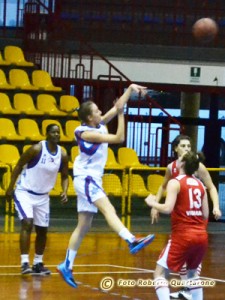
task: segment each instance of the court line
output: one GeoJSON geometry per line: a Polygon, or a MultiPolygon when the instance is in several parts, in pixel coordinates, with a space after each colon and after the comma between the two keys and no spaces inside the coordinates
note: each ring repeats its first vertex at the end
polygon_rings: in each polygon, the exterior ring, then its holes
{"type": "MultiPolygon", "coordinates": [[[[74,268],[85,267],[91,268],[92,267],[109,267],[125,269],[127,271],[100,271],[96,272],[88,271],[82,272],[76,271],[72,273],[77,275],[82,274],[93,274],[91,275],[98,274],[124,274],[128,273],[131,274],[152,273],[155,271],[153,270],[141,268],[130,267],[118,265],[104,264],[81,264],[79,265],[74,265],[74,268]]],[[[204,276],[199,278],[203,279],[212,280],[213,280],[217,282],[224,283],[225,283],[225,280],[221,279],[206,277],[204,276]]],[[[19,268],[22,266],[18,265],[0,265],[0,268],[19,268]]],[[[0,273],[0,276],[15,276],[20,275],[21,277],[21,273],[0,273]]],[[[176,276],[180,275],[176,273],[170,273],[170,275],[176,276]]],[[[49,267],[56,267],[56,265],[46,265],[49,267]]],[[[54,275],[58,274],[57,272],[53,272],[50,274],[54,275]]]]}

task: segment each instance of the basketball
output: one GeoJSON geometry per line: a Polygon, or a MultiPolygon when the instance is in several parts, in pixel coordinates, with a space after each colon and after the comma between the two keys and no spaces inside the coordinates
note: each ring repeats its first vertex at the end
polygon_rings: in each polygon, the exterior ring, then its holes
{"type": "Polygon", "coordinates": [[[193,35],[197,41],[204,43],[207,43],[213,41],[218,33],[218,26],[216,22],[213,19],[209,18],[201,18],[195,22],[192,28],[192,31],[193,35]]]}

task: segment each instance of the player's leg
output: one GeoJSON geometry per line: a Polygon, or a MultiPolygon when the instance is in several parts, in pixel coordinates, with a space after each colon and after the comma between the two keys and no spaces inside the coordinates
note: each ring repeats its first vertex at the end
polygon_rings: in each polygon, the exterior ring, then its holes
{"type": "MultiPolygon", "coordinates": [[[[173,299],[178,299],[182,298],[188,300],[192,299],[191,293],[189,287],[184,286],[184,287],[176,292],[170,293],[170,298],[173,299]]],[[[188,274],[186,263],[182,266],[182,267],[179,272],[180,276],[180,278],[182,281],[186,281],[188,278],[188,274]]]]}
{"type": "Polygon", "coordinates": [[[195,284],[192,285],[195,287],[193,288],[190,287],[190,291],[192,298],[190,299],[195,300],[203,300],[203,288],[202,286],[197,284],[200,278],[199,278],[198,274],[198,270],[196,269],[192,270],[188,270],[188,276],[189,280],[193,281],[193,283],[195,282],[195,284]]]}
{"type": "Polygon", "coordinates": [[[49,223],[49,196],[47,195],[41,195],[39,196],[35,196],[35,200],[36,204],[33,206],[34,214],[34,222],[36,234],[35,245],[35,254],[34,256],[32,270],[33,274],[40,275],[50,275],[51,271],[47,268],[44,266],[43,257],[46,245],[47,239],[47,235],[49,223]]]}
{"type": "Polygon", "coordinates": [[[18,214],[18,216],[21,222],[20,235],[20,242],[21,264],[21,273],[24,275],[32,273],[32,269],[30,268],[29,261],[30,239],[31,234],[33,226],[33,209],[32,205],[30,201],[30,196],[27,192],[15,190],[14,197],[15,208],[18,214]]]}
{"type": "Polygon", "coordinates": [[[60,264],[57,266],[57,270],[61,275],[66,282],[66,283],[75,288],[77,285],[75,281],[74,280],[72,272],[73,266],[74,261],[77,254],[77,252],[82,241],[87,232],[89,231],[91,227],[94,214],[95,213],[89,212],[79,212],[78,215],[78,223],[70,238],[68,248],[66,252],[66,256],[64,262],[60,264]]]}
{"type": "Polygon", "coordinates": [[[105,196],[95,201],[94,202],[95,206],[99,209],[104,216],[107,222],[111,229],[115,231],[119,236],[129,243],[130,251],[133,255],[134,254],[152,242],[154,238],[153,234],[149,235],[146,237],[141,239],[137,239],[124,225],[116,213],[114,206],[111,203],[108,198],[108,197],[105,196]]]}
{"type": "Polygon", "coordinates": [[[156,268],[154,274],[154,281],[156,293],[159,300],[168,300],[170,299],[169,286],[168,280],[165,278],[167,278],[169,273],[168,269],[165,268],[157,263],[156,268]]]}
{"type": "MultiPolygon", "coordinates": [[[[91,227],[94,214],[98,211],[96,206],[92,203],[93,201],[93,196],[96,193],[91,193],[92,189],[90,189],[90,183],[87,179],[90,177],[82,176],[76,176],[74,179],[74,187],[76,191],[77,195],[77,203],[78,219],[78,223],[75,229],[70,238],[67,251],[66,252],[66,256],[64,262],[57,266],[57,271],[59,272],[66,283],[75,288],[78,287],[73,277],[72,271],[73,265],[77,252],[82,241],[84,237],[91,227]]],[[[96,191],[95,185],[94,190],[96,191]]],[[[97,185],[97,190],[99,189],[97,185]]]]}

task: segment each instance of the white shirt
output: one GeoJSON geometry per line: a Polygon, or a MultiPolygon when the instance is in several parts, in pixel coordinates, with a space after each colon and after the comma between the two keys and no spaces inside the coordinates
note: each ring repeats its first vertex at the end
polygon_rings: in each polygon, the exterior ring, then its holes
{"type": "Polygon", "coordinates": [[[61,147],[57,145],[57,151],[54,155],[48,150],[47,145],[47,141],[45,140],[40,142],[42,145],[42,149],[39,155],[37,155],[34,159],[24,166],[24,168],[17,182],[17,189],[30,191],[38,194],[42,194],[49,193],[52,188],[54,187],[59,169],[61,165],[61,147]]]}

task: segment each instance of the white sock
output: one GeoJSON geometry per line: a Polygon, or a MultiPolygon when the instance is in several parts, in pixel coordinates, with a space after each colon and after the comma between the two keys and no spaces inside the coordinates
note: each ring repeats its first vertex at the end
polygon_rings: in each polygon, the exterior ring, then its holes
{"type": "Polygon", "coordinates": [[[73,269],[73,265],[77,252],[77,251],[71,249],[67,249],[66,257],[65,262],[67,268],[71,270],[73,269]]]}
{"type": "Polygon", "coordinates": [[[168,281],[163,277],[159,277],[154,280],[156,292],[157,296],[159,300],[170,300],[170,293],[168,285],[168,281]]]}
{"type": "MultiPolygon", "coordinates": [[[[199,286],[196,285],[195,288],[190,288],[190,290],[192,297],[193,300],[203,300],[203,288],[199,286]]],[[[190,278],[190,280],[195,281],[200,280],[200,278],[198,277],[194,277],[196,278],[190,278]]]]}
{"type": "Polygon", "coordinates": [[[124,227],[119,233],[119,236],[126,241],[128,241],[130,243],[134,242],[136,238],[135,237],[128,229],[124,227]]]}
{"type": "Polygon", "coordinates": [[[190,289],[190,290],[192,297],[193,300],[203,300],[203,289],[202,287],[198,287],[200,288],[190,289]]]}
{"type": "Polygon", "coordinates": [[[27,254],[22,254],[21,257],[21,264],[25,263],[29,263],[29,255],[27,254]]]}
{"type": "Polygon", "coordinates": [[[35,254],[33,262],[33,265],[35,265],[39,263],[43,263],[43,255],[41,255],[35,254]]]}

